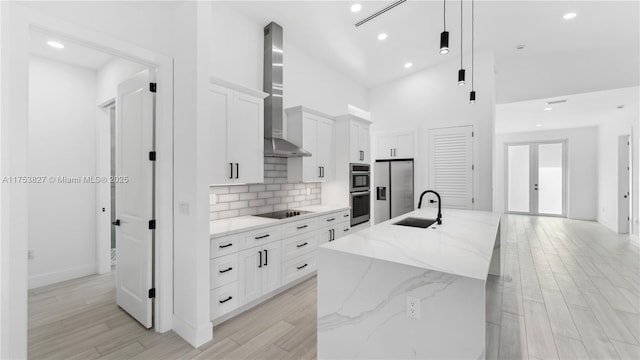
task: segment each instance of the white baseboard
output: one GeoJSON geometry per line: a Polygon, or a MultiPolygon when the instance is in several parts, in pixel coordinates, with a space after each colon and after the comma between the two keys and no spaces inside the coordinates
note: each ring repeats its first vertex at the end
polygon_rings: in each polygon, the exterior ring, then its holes
{"type": "Polygon", "coordinates": [[[31,289],[56,283],[86,276],[96,274],[97,272],[97,263],[92,263],[68,269],[31,276],[28,278],[28,289],[31,289]]]}
{"type": "Polygon", "coordinates": [[[174,313],[172,324],[172,330],[176,332],[180,336],[194,347],[198,347],[212,340],[213,327],[211,322],[207,321],[198,327],[197,328],[191,324],[178,317],[174,313]]]}
{"type": "Polygon", "coordinates": [[[618,231],[617,226],[615,226],[612,224],[603,220],[604,219],[599,218],[598,217],[596,221],[600,224],[617,233],[618,231]]]}

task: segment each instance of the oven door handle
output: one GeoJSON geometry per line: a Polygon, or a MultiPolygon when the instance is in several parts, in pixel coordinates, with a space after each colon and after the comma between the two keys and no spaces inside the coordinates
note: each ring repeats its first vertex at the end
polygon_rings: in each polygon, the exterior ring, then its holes
{"type": "Polygon", "coordinates": [[[351,195],[354,196],[366,195],[370,195],[371,191],[367,190],[369,191],[352,192],[351,195]]]}

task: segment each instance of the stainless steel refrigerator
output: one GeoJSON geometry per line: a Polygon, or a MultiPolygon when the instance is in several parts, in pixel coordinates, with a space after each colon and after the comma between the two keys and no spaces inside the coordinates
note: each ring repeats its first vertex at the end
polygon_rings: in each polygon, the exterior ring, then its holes
{"type": "Polygon", "coordinates": [[[414,167],[413,160],[388,160],[384,161],[376,161],[374,171],[374,189],[375,193],[374,210],[374,223],[376,224],[401,215],[414,210],[414,167]]]}

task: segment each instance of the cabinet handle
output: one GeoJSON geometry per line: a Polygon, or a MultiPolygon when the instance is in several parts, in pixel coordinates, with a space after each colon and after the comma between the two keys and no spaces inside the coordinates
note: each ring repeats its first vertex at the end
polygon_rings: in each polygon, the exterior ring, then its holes
{"type": "Polygon", "coordinates": [[[239,177],[239,165],[240,164],[236,163],[236,173],[235,178],[238,179],[239,177]]]}
{"type": "Polygon", "coordinates": [[[324,170],[324,166],[322,166],[321,169],[321,177],[324,178],[325,174],[324,170]]]}
{"type": "Polygon", "coordinates": [[[233,179],[233,163],[229,163],[230,167],[230,175],[229,179],[233,179]]]}
{"type": "Polygon", "coordinates": [[[305,268],[308,264],[306,262],[304,265],[300,266],[297,267],[298,270],[305,268]]]}
{"type": "Polygon", "coordinates": [[[397,157],[397,150],[398,149],[394,148],[394,157],[397,157]]]}
{"type": "Polygon", "coordinates": [[[120,226],[121,225],[121,221],[119,219],[115,220],[113,223],[112,221],[112,225],[116,226],[120,226]]]}
{"type": "Polygon", "coordinates": [[[296,245],[298,249],[299,248],[303,247],[309,244],[306,242],[305,243],[296,245]]]}
{"type": "Polygon", "coordinates": [[[345,218],[349,217],[349,214],[346,214],[342,216],[345,218]]]}
{"type": "Polygon", "coordinates": [[[330,232],[330,241],[334,241],[335,239],[335,229],[331,229],[330,232]]]}
{"type": "Polygon", "coordinates": [[[308,227],[308,225],[301,225],[303,226],[298,226],[297,229],[303,229],[308,227]]]}
{"type": "Polygon", "coordinates": [[[346,228],[342,231],[347,232],[351,229],[350,228],[346,228]]]}
{"type": "Polygon", "coordinates": [[[393,150],[394,149],[390,148],[390,157],[393,157],[393,150]]]}
{"type": "Polygon", "coordinates": [[[336,219],[334,218],[330,218],[325,221],[329,222],[333,221],[336,219]]]}
{"type": "Polygon", "coordinates": [[[220,270],[219,273],[225,273],[232,270],[234,268],[230,267],[229,268],[224,270],[220,270]]]}
{"type": "Polygon", "coordinates": [[[232,296],[229,296],[227,299],[223,300],[219,300],[219,303],[222,304],[232,299],[232,296]]]}
{"type": "Polygon", "coordinates": [[[257,240],[269,237],[270,235],[271,234],[268,234],[264,235],[256,237],[254,238],[257,240]]]}
{"type": "Polygon", "coordinates": [[[264,251],[265,255],[265,259],[264,266],[267,266],[268,264],[268,250],[265,249],[264,251]]]}
{"type": "Polygon", "coordinates": [[[322,167],[319,166],[318,169],[319,167],[319,176],[317,177],[321,178],[322,176],[322,167]]]}
{"type": "Polygon", "coordinates": [[[259,266],[257,267],[261,268],[262,266],[262,251],[259,251],[259,266]]]}
{"type": "Polygon", "coordinates": [[[220,247],[221,249],[229,247],[233,245],[232,243],[230,243],[223,245],[219,245],[219,249],[220,247]]]}

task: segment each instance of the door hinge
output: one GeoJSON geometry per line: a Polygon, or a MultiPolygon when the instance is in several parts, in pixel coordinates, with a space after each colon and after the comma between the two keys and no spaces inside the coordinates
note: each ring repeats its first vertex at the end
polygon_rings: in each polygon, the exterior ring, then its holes
{"type": "Polygon", "coordinates": [[[148,290],[148,298],[155,298],[156,296],[156,289],[154,288],[148,290]]]}
{"type": "Polygon", "coordinates": [[[155,230],[156,228],[156,220],[149,220],[148,228],[151,230],[155,230]]]}
{"type": "Polygon", "coordinates": [[[149,86],[149,88],[150,92],[155,93],[156,93],[157,89],[157,83],[153,82],[151,82],[149,86]]]}
{"type": "Polygon", "coordinates": [[[149,154],[149,160],[152,161],[156,161],[156,151],[150,151],[149,154]]]}
{"type": "Polygon", "coordinates": [[[475,170],[475,167],[473,163],[472,166],[472,170],[475,170]]]}
{"type": "Polygon", "coordinates": [[[472,204],[476,203],[475,202],[475,198],[473,196],[472,198],[472,204]]]}

